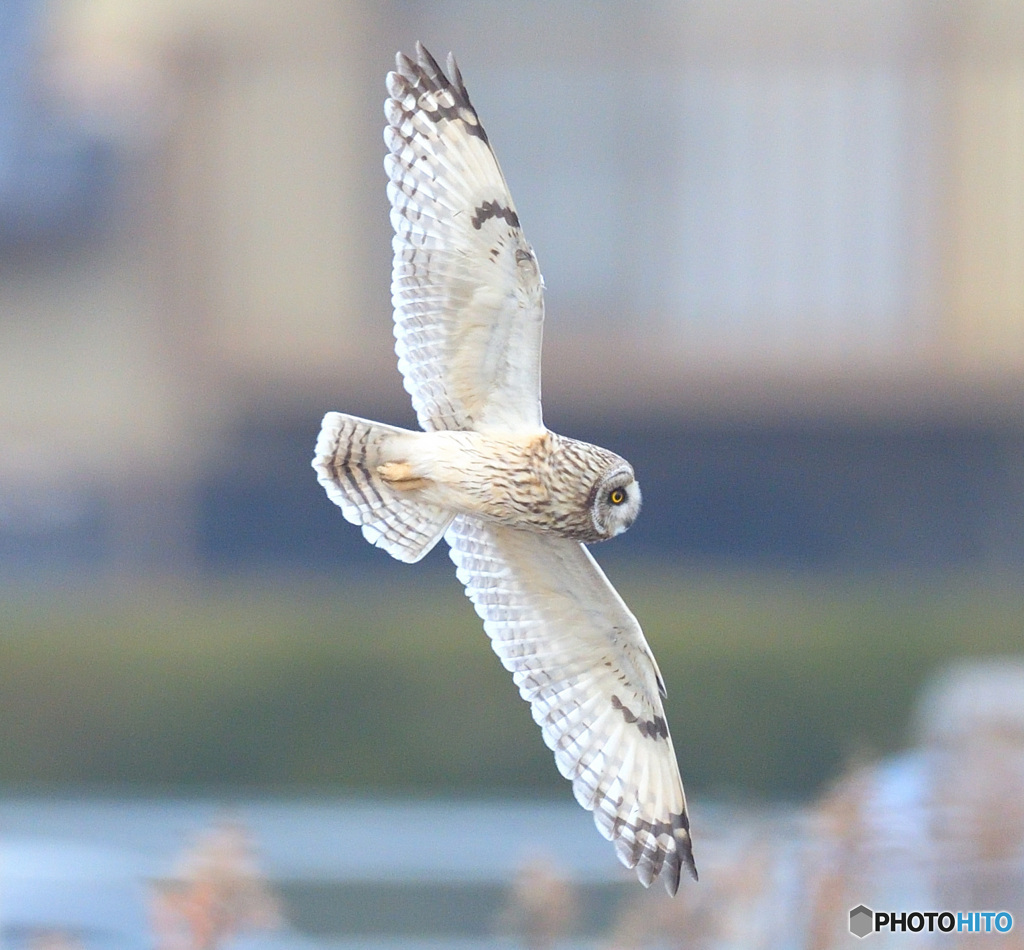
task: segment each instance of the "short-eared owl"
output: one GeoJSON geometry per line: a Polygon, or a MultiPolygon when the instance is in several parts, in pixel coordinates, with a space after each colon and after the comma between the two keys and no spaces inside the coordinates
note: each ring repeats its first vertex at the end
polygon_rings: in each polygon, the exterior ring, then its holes
{"type": "Polygon", "coordinates": [[[413,432],[333,412],[324,417],[313,464],[328,495],[371,542],[406,563],[420,560],[442,537],[496,652],[512,675],[577,799],[645,886],[661,875],[669,893],[676,893],[683,865],[695,876],[684,792],[661,700],[665,690],[657,665],[637,621],[584,546],[626,531],[638,514],[642,498],[631,465],[613,452],[549,432],[542,422],[540,389],[543,283],[533,250],[525,238],[501,171],[452,57],[446,73],[420,44],[415,62],[401,53],[387,83],[385,142],[394,254],[392,292],[398,365],[424,431],[413,432]]]}

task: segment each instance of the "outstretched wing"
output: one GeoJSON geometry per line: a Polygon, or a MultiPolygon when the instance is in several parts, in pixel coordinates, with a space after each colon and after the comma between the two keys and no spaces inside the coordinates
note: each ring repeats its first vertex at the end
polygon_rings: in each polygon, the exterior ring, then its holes
{"type": "Polygon", "coordinates": [[[524,238],[504,177],[469,98],[453,57],[448,58],[449,79],[424,47],[417,45],[417,62],[399,53],[396,72],[388,73],[385,140],[390,152],[385,159],[395,235],[392,292],[398,365],[424,429],[541,429],[540,358],[543,317],[543,283],[533,251],[524,238]]]}
{"type": "Polygon", "coordinates": [[[528,702],[563,775],[572,780],[575,797],[584,808],[592,810],[599,830],[614,843],[621,862],[635,870],[645,887],[661,874],[668,892],[676,893],[683,864],[696,878],[684,792],[661,700],[665,688],[640,626],[584,546],[577,542],[495,525],[459,515],[445,534],[458,575],[482,620],[493,647],[528,702]]]}

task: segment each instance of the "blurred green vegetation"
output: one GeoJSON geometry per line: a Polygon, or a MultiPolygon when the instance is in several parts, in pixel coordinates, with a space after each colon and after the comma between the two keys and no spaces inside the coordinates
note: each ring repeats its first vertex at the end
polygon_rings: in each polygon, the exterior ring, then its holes
{"type": "MultiPolygon", "coordinates": [[[[428,571],[397,588],[363,582],[345,586],[249,583],[199,591],[149,589],[115,597],[88,593],[41,597],[5,595],[0,601],[0,782],[9,790],[87,786],[141,792],[185,792],[227,787],[251,792],[462,793],[548,793],[565,787],[531,717],[453,578],[428,571]]],[[[669,686],[667,710],[687,788],[697,794],[799,798],[815,792],[855,756],[880,754],[908,744],[912,708],[926,678],[955,658],[1020,652],[1024,643],[1024,597],[1019,584],[998,585],[965,578],[893,580],[727,575],[621,568],[609,572],[644,626],[669,686]]]]}

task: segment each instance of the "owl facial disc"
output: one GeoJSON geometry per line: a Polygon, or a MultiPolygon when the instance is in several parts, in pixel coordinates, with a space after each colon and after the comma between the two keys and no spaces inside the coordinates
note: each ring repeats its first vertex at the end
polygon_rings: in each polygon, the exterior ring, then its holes
{"type": "Polygon", "coordinates": [[[627,464],[618,467],[603,476],[596,484],[591,497],[591,517],[595,530],[604,538],[614,537],[626,531],[632,524],[639,513],[642,502],[642,495],[631,466],[627,464]]]}

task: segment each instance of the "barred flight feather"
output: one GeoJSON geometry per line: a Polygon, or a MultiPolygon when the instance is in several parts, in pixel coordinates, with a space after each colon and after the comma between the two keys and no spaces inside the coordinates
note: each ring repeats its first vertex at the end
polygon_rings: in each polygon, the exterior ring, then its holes
{"type": "Polygon", "coordinates": [[[614,843],[621,863],[634,868],[645,885],[663,873],[666,889],[675,894],[683,866],[696,878],[681,780],[668,727],[641,730],[643,722],[665,722],[659,694],[661,678],[638,624],[583,546],[575,542],[490,524],[460,514],[445,534],[459,577],[483,622],[495,651],[512,674],[537,723],[562,775],[571,780],[578,803],[593,812],[598,829],[614,843]]]}
{"type": "Polygon", "coordinates": [[[385,550],[397,559],[409,563],[417,562],[438,543],[453,518],[452,513],[444,509],[402,499],[385,483],[376,470],[381,460],[378,454],[380,444],[387,437],[403,433],[400,429],[336,412],[325,414],[316,446],[313,463],[319,482],[350,523],[360,526],[367,541],[385,550]]]}
{"type": "Polygon", "coordinates": [[[392,287],[398,364],[422,426],[428,430],[500,427],[517,429],[542,428],[540,401],[540,343],[543,320],[542,281],[532,250],[523,236],[507,185],[453,60],[449,60],[450,79],[422,46],[416,62],[399,53],[396,71],[388,75],[385,141],[390,153],[385,160],[394,231],[392,287]]]}

